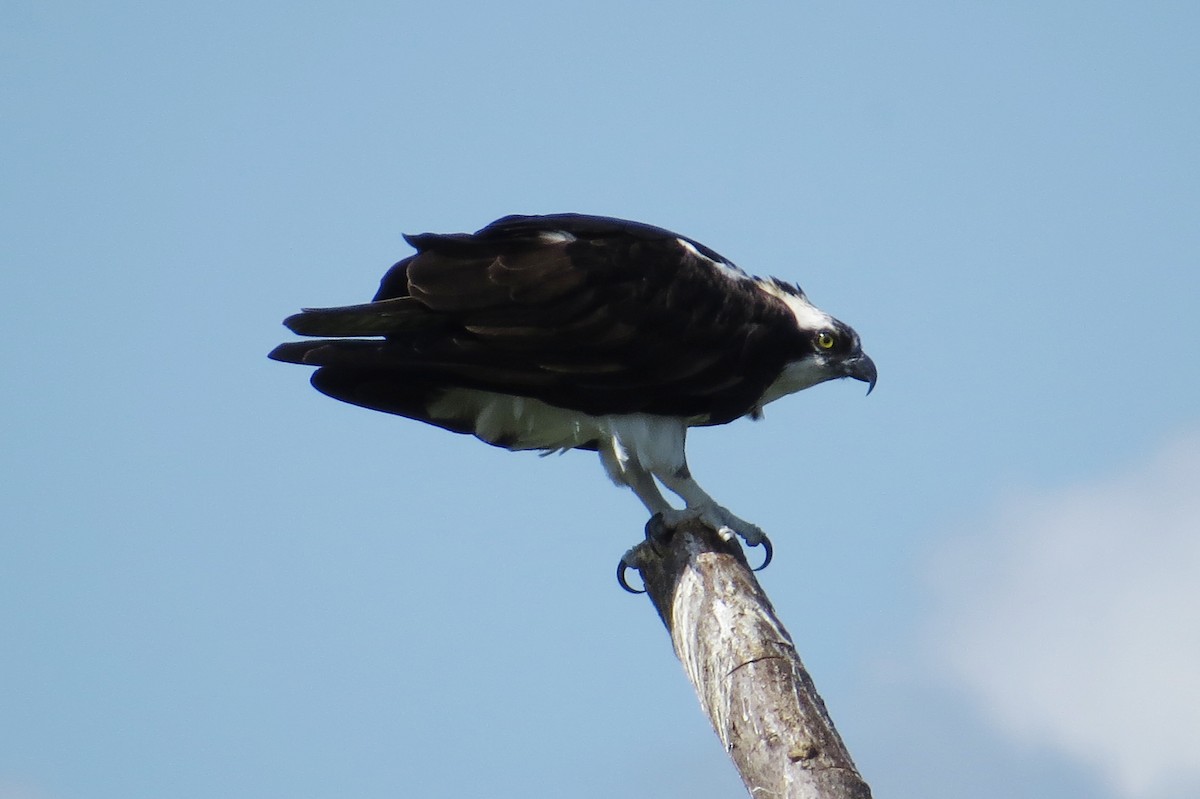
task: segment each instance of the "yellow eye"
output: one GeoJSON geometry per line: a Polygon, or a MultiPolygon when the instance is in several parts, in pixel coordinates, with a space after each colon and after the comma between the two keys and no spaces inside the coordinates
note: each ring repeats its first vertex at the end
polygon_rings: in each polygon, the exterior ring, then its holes
{"type": "Polygon", "coordinates": [[[818,333],[817,342],[820,347],[824,349],[830,349],[834,347],[835,341],[833,335],[827,332],[818,333]]]}

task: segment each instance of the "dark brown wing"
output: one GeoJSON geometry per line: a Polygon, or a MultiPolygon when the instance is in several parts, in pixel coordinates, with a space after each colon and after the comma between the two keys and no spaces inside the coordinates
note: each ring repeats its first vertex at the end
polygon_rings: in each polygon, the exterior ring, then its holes
{"type": "MultiPolygon", "coordinates": [[[[394,380],[398,385],[467,387],[531,397],[594,415],[638,412],[729,420],[749,411],[786,362],[805,346],[785,305],[711,250],[658,228],[597,217],[563,215],[551,217],[509,217],[473,234],[409,236],[418,253],[389,270],[372,304],[304,312],[287,320],[290,329],[307,336],[384,336],[376,341],[316,341],[281,345],[271,357],[335,370],[338,385],[394,380]]],[[[396,399],[369,405],[411,416],[407,411],[379,406],[396,403],[396,399]]]]}

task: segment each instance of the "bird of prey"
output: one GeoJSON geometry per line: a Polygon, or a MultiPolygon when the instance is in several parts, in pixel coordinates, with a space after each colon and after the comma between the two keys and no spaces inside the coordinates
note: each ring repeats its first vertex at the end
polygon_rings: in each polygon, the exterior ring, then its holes
{"type": "Polygon", "coordinates": [[[849,377],[875,385],[878,372],[853,329],[814,306],[799,287],[776,279],[751,276],[711,249],[694,240],[651,225],[594,215],[505,216],[472,234],[423,234],[404,237],[417,251],[388,270],[371,303],[304,310],[283,322],[295,334],[317,338],[279,345],[269,356],[276,360],[318,367],[311,382],[319,392],[349,403],[418,420],[511,450],[595,450],[612,481],[630,488],[669,528],[694,517],[730,538],[736,532],[752,545],[765,542],[763,531],[719,505],[692,477],[684,451],[689,427],[724,424],[744,416],[759,419],[766,403],[831,379],[849,377]],[[675,509],[660,492],[659,483],[683,500],[684,509],[675,509]]]}

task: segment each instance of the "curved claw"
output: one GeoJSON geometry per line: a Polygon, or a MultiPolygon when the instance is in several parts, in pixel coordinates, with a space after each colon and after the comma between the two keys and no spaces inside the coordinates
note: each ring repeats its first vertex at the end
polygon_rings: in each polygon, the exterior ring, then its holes
{"type": "Polygon", "coordinates": [[[619,584],[626,592],[637,595],[646,593],[646,589],[639,590],[633,589],[626,580],[626,571],[631,568],[623,557],[618,564],[616,575],[619,584]]]}
{"type": "Polygon", "coordinates": [[[644,529],[646,539],[664,543],[669,540],[674,531],[672,527],[668,525],[664,517],[664,513],[660,511],[651,516],[647,522],[644,529]]]}
{"type": "Polygon", "coordinates": [[[759,543],[764,547],[765,556],[762,565],[752,569],[752,571],[757,572],[764,570],[771,562],[773,557],[773,547],[769,538],[764,535],[759,543]]]}

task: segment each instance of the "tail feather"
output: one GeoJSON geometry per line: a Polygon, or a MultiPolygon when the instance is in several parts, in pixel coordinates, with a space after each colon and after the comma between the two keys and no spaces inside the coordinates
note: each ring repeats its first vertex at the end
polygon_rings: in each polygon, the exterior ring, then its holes
{"type": "Polygon", "coordinates": [[[303,365],[318,366],[337,366],[361,368],[384,367],[389,366],[388,359],[380,357],[385,343],[378,340],[341,339],[332,341],[328,340],[288,342],[278,345],[268,354],[269,358],[278,361],[303,365]]]}
{"type": "Polygon", "coordinates": [[[284,320],[284,325],[297,335],[339,337],[364,336],[380,336],[407,331],[436,327],[440,324],[427,308],[408,296],[356,305],[328,308],[309,308],[284,320]]]}

